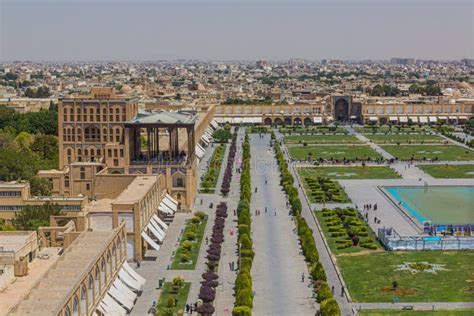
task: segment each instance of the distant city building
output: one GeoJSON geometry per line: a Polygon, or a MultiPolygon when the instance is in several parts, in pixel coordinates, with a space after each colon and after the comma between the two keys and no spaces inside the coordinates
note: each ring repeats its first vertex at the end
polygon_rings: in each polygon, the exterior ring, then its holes
{"type": "Polygon", "coordinates": [[[391,62],[392,64],[403,65],[414,65],[415,63],[415,59],[413,58],[391,58],[391,62]]]}

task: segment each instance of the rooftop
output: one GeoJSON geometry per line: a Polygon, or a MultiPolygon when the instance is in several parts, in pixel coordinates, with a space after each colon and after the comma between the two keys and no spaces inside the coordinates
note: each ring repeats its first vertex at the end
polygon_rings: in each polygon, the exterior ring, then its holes
{"type": "Polygon", "coordinates": [[[56,315],[60,310],[72,291],[76,288],[95,263],[97,259],[105,250],[115,235],[117,231],[85,231],[69,246],[57,261],[19,304],[11,315],[56,315]]]}
{"type": "Polygon", "coordinates": [[[165,125],[170,124],[174,124],[193,125],[196,121],[196,112],[192,111],[166,111],[154,112],[140,111],[135,118],[125,124],[163,124],[165,125]]]}
{"type": "Polygon", "coordinates": [[[36,231],[13,231],[11,232],[0,232],[0,252],[16,252],[20,249],[27,243],[33,239],[36,239],[36,231]]]}
{"type": "Polygon", "coordinates": [[[150,189],[159,179],[155,176],[138,176],[120,193],[113,203],[116,204],[131,204],[135,202],[140,201],[147,193],[150,189]]]}

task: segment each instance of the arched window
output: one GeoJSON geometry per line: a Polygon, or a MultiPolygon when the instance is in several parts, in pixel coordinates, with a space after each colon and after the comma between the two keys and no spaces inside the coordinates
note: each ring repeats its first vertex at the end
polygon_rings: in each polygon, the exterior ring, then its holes
{"type": "Polygon", "coordinates": [[[66,141],[67,139],[67,129],[65,128],[63,128],[63,141],[66,141]]]}
{"type": "Polygon", "coordinates": [[[89,118],[92,123],[94,120],[94,110],[95,109],[91,108],[89,110],[89,118]]]}
{"type": "Polygon", "coordinates": [[[120,128],[116,128],[115,131],[115,138],[116,142],[120,142],[121,135],[120,135],[121,133],[120,128]]]}
{"type": "Polygon", "coordinates": [[[84,315],[86,314],[87,310],[87,291],[85,286],[83,285],[81,288],[81,295],[80,306],[81,314],[84,315]]]}
{"type": "Polygon", "coordinates": [[[91,274],[89,277],[88,284],[88,292],[87,294],[89,302],[89,306],[91,306],[93,302],[94,290],[94,279],[91,274]]]}
{"type": "Polygon", "coordinates": [[[95,279],[94,288],[96,289],[95,296],[99,296],[98,295],[100,291],[100,286],[99,282],[100,278],[100,272],[99,267],[96,266],[95,275],[95,279]]]}
{"type": "Polygon", "coordinates": [[[69,176],[65,176],[64,179],[64,184],[65,188],[69,188],[70,184],[70,180],[69,176]]]}
{"type": "Polygon", "coordinates": [[[126,121],[126,109],[124,108],[122,108],[122,121],[126,121]]]}
{"type": "Polygon", "coordinates": [[[92,147],[90,150],[90,156],[93,156],[91,157],[95,156],[95,151],[92,147]]]}
{"type": "Polygon", "coordinates": [[[100,122],[100,110],[98,106],[96,109],[96,121],[99,122],[100,122]]]}
{"type": "Polygon", "coordinates": [[[63,314],[65,316],[71,316],[70,308],[68,307],[66,307],[63,314]]]}
{"type": "Polygon", "coordinates": [[[116,251],[116,247],[115,242],[112,247],[112,268],[115,269],[117,261],[116,251]]]}
{"type": "Polygon", "coordinates": [[[101,263],[101,267],[100,276],[102,287],[105,283],[106,277],[106,266],[105,261],[102,257],[101,263]]]}
{"type": "Polygon", "coordinates": [[[79,316],[79,300],[77,296],[78,295],[75,295],[73,301],[73,316],[79,316]]]}
{"type": "Polygon", "coordinates": [[[67,150],[67,157],[68,163],[71,163],[72,155],[72,151],[69,147],[67,150]]]}
{"type": "Polygon", "coordinates": [[[72,107],[70,110],[70,121],[73,122],[74,120],[74,110],[72,107]]]}
{"type": "Polygon", "coordinates": [[[82,130],[79,126],[79,128],[77,128],[77,138],[78,142],[82,142],[82,130]]]}
{"type": "Polygon", "coordinates": [[[85,167],[80,167],[80,179],[82,180],[86,178],[85,175],[85,167]]]}
{"type": "Polygon", "coordinates": [[[110,272],[111,270],[112,272],[112,265],[110,251],[108,251],[107,254],[107,266],[110,272]]]}
{"type": "Polygon", "coordinates": [[[107,128],[106,129],[104,126],[102,135],[103,141],[103,142],[107,142],[107,128]]]}

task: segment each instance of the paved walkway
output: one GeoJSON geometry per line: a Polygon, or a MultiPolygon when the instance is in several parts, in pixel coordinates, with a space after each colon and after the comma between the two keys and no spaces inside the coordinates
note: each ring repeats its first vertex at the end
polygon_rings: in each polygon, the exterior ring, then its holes
{"type": "Polygon", "coordinates": [[[368,309],[401,309],[405,306],[413,306],[415,310],[444,310],[465,309],[469,309],[474,308],[474,302],[434,302],[436,303],[425,302],[427,303],[417,302],[412,303],[408,302],[403,303],[356,303],[352,304],[354,309],[360,310],[361,309],[365,310],[368,309]]]}
{"type": "Polygon", "coordinates": [[[254,242],[255,256],[252,269],[253,288],[255,292],[253,311],[254,315],[314,315],[317,309],[316,301],[312,296],[312,290],[304,257],[300,252],[294,223],[286,206],[285,196],[279,183],[279,174],[273,152],[269,146],[270,136],[266,134],[263,139],[254,133],[251,137],[251,174],[252,198],[251,202],[252,222],[252,237],[254,242]],[[259,216],[255,216],[256,208],[262,212],[259,216]],[[306,275],[305,280],[301,280],[302,274],[306,275]],[[258,187],[258,192],[254,193],[254,187],[258,187]],[[269,210],[265,214],[265,205],[269,210]],[[264,184],[266,178],[268,183],[264,184]]]}

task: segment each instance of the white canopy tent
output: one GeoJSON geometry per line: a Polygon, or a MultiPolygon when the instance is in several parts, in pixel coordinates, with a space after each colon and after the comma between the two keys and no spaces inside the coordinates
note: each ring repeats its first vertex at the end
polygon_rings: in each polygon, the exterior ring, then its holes
{"type": "Polygon", "coordinates": [[[389,119],[389,121],[398,121],[398,117],[396,116],[390,116],[389,119]]]}
{"type": "Polygon", "coordinates": [[[402,123],[407,123],[408,121],[408,117],[406,116],[399,116],[399,121],[402,123]]]}
{"type": "Polygon", "coordinates": [[[128,263],[129,262],[125,261],[122,266],[122,267],[131,277],[137,281],[142,285],[143,285],[146,283],[146,279],[145,279],[136,272],[133,269],[128,263]]]}
{"type": "Polygon", "coordinates": [[[314,123],[322,124],[323,120],[323,118],[321,117],[314,117],[313,120],[314,123]]]}
{"type": "Polygon", "coordinates": [[[378,118],[374,116],[372,116],[368,118],[370,119],[368,120],[373,121],[378,121],[378,118]]]}
{"type": "Polygon", "coordinates": [[[428,118],[425,116],[420,116],[419,118],[419,122],[422,123],[428,123],[428,118]]]}
{"type": "Polygon", "coordinates": [[[437,117],[435,116],[429,116],[428,119],[429,117],[429,122],[435,123],[436,121],[437,123],[437,117]]]}
{"type": "Polygon", "coordinates": [[[141,235],[145,240],[148,244],[149,244],[157,251],[159,251],[160,247],[160,246],[149,237],[145,231],[144,230],[141,234],[141,235]]]}
{"type": "Polygon", "coordinates": [[[153,214],[152,216],[152,220],[156,220],[155,221],[162,229],[166,231],[168,229],[168,225],[161,220],[156,214],[153,214]]]}
{"type": "Polygon", "coordinates": [[[225,123],[225,121],[223,117],[218,117],[214,118],[214,120],[217,124],[221,124],[225,123]]]}
{"type": "Polygon", "coordinates": [[[416,116],[410,116],[409,119],[414,123],[418,123],[418,117],[416,116]]]}

